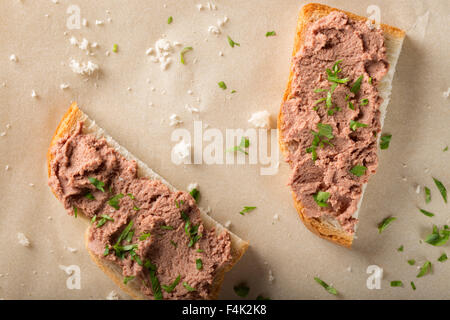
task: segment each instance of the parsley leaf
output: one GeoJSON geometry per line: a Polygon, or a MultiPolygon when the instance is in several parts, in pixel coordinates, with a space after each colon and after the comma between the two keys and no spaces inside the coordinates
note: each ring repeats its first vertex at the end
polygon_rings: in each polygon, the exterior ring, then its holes
{"type": "Polygon", "coordinates": [[[330,196],[330,193],[326,192],[318,191],[318,193],[314,194],[313,197],[316,203],[321,207],[328,207],[329,205],[327,202],[330,196]]]}
{"type": "Polygon", "coordinates": [[[98,228],[102,226],[108,221],[113,221],[115,220],[107,215],[104,214],[100,217],[102,217],[97,223],[96,227],[98,228]]]}
{"type": "Polygon", "coordinates": [[[356,165],[349,171],[353,174],[358,177],[359,177],[363,176],[366,172],[367,168],[364,166],[356,165]]]}
{"type": "Polygon", "coordinates": [[[203,263],[201,259],[199,258],[200,259],[196,259],[196,267],[199,271],[200,270],[203,268],[203,263]]]}
{"type": "Polygon", "coordinates": [[[125,196],[121,193],[120,193],[108,200],[108,204],[117,210],[119,210],[119,200],[125,196]]]}
{"type": "Polygon", "coordinates": [[[353,120],[350,120],[350,126],[351,130],[356,131],[357,128],[366,127],[369,125],[361,123],[360,123],[353,120]]]}
{"type": "Polygon", "coordinates": [[[445,244],[449,240],[450,236],[450,229],[446,226],[441,230],[439,232],[439,228],[435,225],[434,224],[432,234],[428,235],[425,240],[425,242],[431,245],[436,246],[441,246],[445,244]]]}
{"type": "Polygon", "coordinates": [[[389,224],[397,219],[396,217],[387,217],[389,218],[385,218],[378,226],[378,230],[380,234],[386,229],[389,224]]]}
{"type": "Polygon", "coordinates": [[[144,240],[148,239],[151,235],[150,231],[149,233],[144,233],[139,236],[139,240],[142,241],[146,241],[144,240]]]}
{"type": "Polygon", "coordinates": [[[265,36],[267,37],[271,36],[275,36],[276,34],[276,32],[274,31],[267,31],[265,36]]]}
{"type": "Polygon", "coordinates": [[[243,297],[243,298],[247,296],[250,290],[250,289],[245,283],[241,283],[237,285],[236,285],[233,287],[234,291],[239,297],[243,297]]]}
{"type": "Polygon", "coordinates": [[[174,17],[170,16],[167,21],[168,24],[171,24],[173,22],[173,18],[174,17]]]}
{"type": "Polygon", "coordinates": [[[196,291],[196,289],[191,287],[187,282],[183,282],[183,285],[189,292],[196,291]]]}
{"type": "Polygon", "coordinates": [[[237,146],[227,149],[227,152],[234,152],[238,151],[246,154],[247,156],[248,154],[248,152],[244,149],[247,149],[249,147],[250,143],[248,138],[246,137],[242,137],[239,146],[237,146]]]}
{"type": "Polygon", "coordinates": [[[314,280],[324,288],[330,293],[334,295],[336,295],[338,294],[337,290],[333,287],[329,285],[319,278],[318,277],[314,277],[314,280]]]}
{"type": "Polygon", "coordinates": [[[391,281],[390,284],[391,287],[403,287],[403,285],[402,281],[397,280],[395,281],[391,281]]]}
{"type": "Polygon", "coordinates": [[[421,268],[419,272],[416,277],[419,278],[431,272],[432,270],[432,265],[430,261],[426,261],[422,267],[421,268]]]}
{"type": "Polygon", "coordinates": [[[244,206],[244,209],[239,212],[242,215],[246,215],[244,214],[252,211],[255,209],[256,209],[256,207],[248,206],[244,206]]]}
{"type": "Polygon", "coordinates": [[[231,47],[234,48],[235,44],[237,46],[240,46],[240,44],[236,42],[233,41],[230,36],[227,36],[228,42],[231,47]]]}
{"type": "Polygon", "coordinates": [[[219,83],[218,81],[218,85],[221,89],[226,90],[227,88],[227,87],[224,81],[220,81],[219,83]]]}
{"type": "Polygon", "coordinates": [[[407,261],[410,266],[411,264],[411,266],[415,264],[416,261],[413,259],[411,259],[407,261]]]}
{"type": "Polygon", "coordinates": [[[442,182],[433,177],[433,179],[444,200],[445,203],[447,203],[447,191],[445,187],[442,183],[442,182]]]}
{"type": "Polygon", "coordinates": [[[447,260],[448,258],[446,254],[447,253],[443,253],[438,259],[439,262],[443,262],[447,260]]]}
{"type": "Polygon", "coordinates": [[[165,285],[161,285],[161,286],[166,292],[171,293],[179,283],[181,278],[181,277],[179,274],[177,277],[169,286],[165,285]]]}
{"type": "Polygon", "coordinates": [[[123,282],[124,284],[128,284],[127,283],[135,278],[135,276],[127,276],[125,277],[124,277],[123,282]]]}
{"type": "Polygon", "coordinates": [[[200,192],[195,188],[194,188],[189,192],[192,197],[193,197],[196,202],[198,202],[200,196],[200,192]]]}
{"type": "Polygon", "coordinates": [[[363,80],[363,75],[361,75],[355,82],[352,86],[350,90],[352,93],[357,94],[359,92],[362,80],[363,80]]]}
{"type": "Polygon", "coordinates": [[[151,282],[151,286],[152,290],[155,300],[161,300],[163,299],[163,295],[162,295],[160,283],[156,275],[156,266],[152,264],[149,260],[147,260],[144,265],[149,271],[150,278],[151,282]]]}
{"type": "Polygon", "coordinates": [[[425,192],[425,202],[427,203],[431,202],[431,192],[429,188],[425,186],[424,188],[425,192]]]}
{"type": "Polygon", "coordinates": [[[385,134],[381,136],[380,141],[380,147],[382,150],[387,149],[388,149],[392,136],[391,134],[385,134]]]}
{"type": "Polygon", "coordinates": [[[104,188],[105,184],[104,182],[100,181],[93,177],[89,177],[88,179],[90,183],[94,185],[95,187],[103,192],[105,192],[104,188]]]}
{"type": "Polygon", "coordinates": [[[433,215],[435,214],[430,212],[419,208],[420,212],[424,214],[426,216],[431,217],[435,216],[433,215]]]}
{"type": "Polygon", "coordinates": [[[180,60],[182,64],[185,64],[184,55],[187,52],[193,50],[193,48],[191,47],[185,47],[185,49],[184,47],[180,53],[180,60]]]}
{"type": "Polygon", "coordinates": [[[410,283],[413,290],[416,290],[416,286],[415,286],[414,282],[411,281],[410,283]]]}

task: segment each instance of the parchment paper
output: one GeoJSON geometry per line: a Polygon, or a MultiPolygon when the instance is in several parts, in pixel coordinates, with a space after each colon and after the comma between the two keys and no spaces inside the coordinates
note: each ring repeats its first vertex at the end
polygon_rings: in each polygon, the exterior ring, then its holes
{"type": "Polygon", "coordinates": [[[449,246],[433,247],[421,241],[431,230],[433,224],[441,226],[449,222],[449,205],[444,203],[432,181],[432,176],[437,177],[450,189],[450,152],[442,152],[450,142],[450,102],[443,94],[449,88],[449,1],[323,1],[323,3],[366,16],[369,5],[380,6],[381,21],[405,29],[407,33],[394,80],[384,131],[393,134],[390,148],[381,152],[378,173],[370,180],[360,214],[361,222],[353,249],[349,250],[320,239],[305,228],[295,212],[288,186],[289,168],[281,158],[278,175],[260,176],[260,165],[173,165],[169,152],[175,143],[169,139],[174,128],[168,125],[170,114],[178,114],[183,123],[180,127],[192,131],[192,120],[197,119],[224,132],[226,128],[249,128],[248,120],[253,112],[267,110],[275,121],[287,79],[298,11],[307,1],[215,0],[216,10],[209,10],[205,0],[125,1],[53,1],[9,0],[0,2],[0,132],[6,132],[0,139],[0,299],[103,299],[114,289],[122,299],[128,298],[90,260],[83,244],[84,223],[69,216],[47,187],[46,151],[55,129],[71,101],[77,101],[82,109],[121,144],[178,188],[184,190],[191,181],[199,183],[202,199],[199,205],[212,208],[211,216],[222,223],[231,220],[231,230],[252,244],[247,254],[225,278],[221,298],[237,298],[232,287],[243,280],[250,286],[249,300],[261,294],[274,299],[336,299],[312,280],[316,275],[341,292],[337,299],[449,299],[450,262],[439,263],[437,259],[449,246]],[[171,41],[178,41],[182,44],[174,50],[172,64],[164,71],[145,54],[163,34],[171,41]],[[81,61],[91,60],[99,65],[100,73],[91,77],[84,77],[72,72],[68,66],[71,58],[81,61]],[[366,285],[368,265],[377,265],[385,270],[380,289],[369,290],[366,285]],[[69,5],[77,5],[88,25],[72,31],[66,27],[69,5]],[[59,266],[80,266],[82,289],[67,289],[66,282],[69,277],[59,266]],[[71,36],[99,43],[92,57],[69,42],[71,36]],[[384,233],[378,235],[377,224],[390,214],[398,218],[384,233]],[[427,259],[433,263],[433,273],[417,279],[418,269],[427,259]],[[225,16],[229,18],[217,36],[208,32],[208,28],[225,16]],[[194,50],[186,54],[186,66],[179,62],[179,50],[190,45],[194,50]],[[16,235],[23,232],[31,243],[30,247],[21,246],[16,235]],[[432,203],[425,205],[423,185],[432,190],[432,203]],[[242,217],[239,213],[243,206],[257,206],[256,210],[242,217]],[[199,108],[201,112],[194,116],[185,109],[186,104],[199,108]],[[404,288],[390,288],[391,280],[403,280],[404,288]],[[422,215],[417,207],[436,213],[433,219],[422,215]],[[231,48],[227,41],[227,34],[241,45],[231,48]],[[224,91],[216,84],[223,80],[229,88],[224,91]],[[266,31],[276,31],[276,37],[265,37],[266,31]],[[416,266],[408,266],[407,259],[416,259],[416,266]],[[415,281],[418,290],[413,291],[408,284],[415,281]],[[118,52],[112,52],[113,44],[118,44],[118,52]],[[17,62],[9,60],[12,54],[16,55],[17,62]],[[64,83],[70,84],[67,89],[59,88],[64,83]],[[166,23],[169,16],[173,17],[172,24],[166,23]],[[200,3],[204,6],[200,12],[196,6],[200,3]],[[403,244],[404,252],[396,251],[403,244]]]}

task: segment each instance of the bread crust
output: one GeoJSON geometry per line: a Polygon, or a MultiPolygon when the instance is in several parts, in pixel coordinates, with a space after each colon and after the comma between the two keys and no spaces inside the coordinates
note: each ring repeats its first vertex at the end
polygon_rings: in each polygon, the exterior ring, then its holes
{"type": "MultiPolygon", "coordinates": [[[[89,227],[87,227],[85,234],[85,245],[89,253],[91,258],[98,267],[106,274],[126,293],[134,299],[144,300],[149,298],[140,292],[140,283],[124,285],[121,271],[116,268],[114,264],[110,263],[94,254],[88,247],[88,233],[89,227]]],[[[78,107],[76,102],[73,102],[63,117],[59,124],[51,141],[47,154],[47,159],[48,175],[50,178],[51,172],[51,162],[53,159],[52,148],[59,140],[67,135],[72,133],[76,130],[78,122],[83,120],[86,116],[78,107]]],[[[225,275],[239,260],[248,248],[248,242],[242,240],[229,231],[232,241],[231,251],[232,259],[231,263],[218,270],[212,284],[209,299],[217,299],[219,294],[222,283],[225,275]]],[[[201,217],[206,229],[216,228],[217,233],[225,229],[225,228],[201,211],[201,217]]],[[[77,215],[88,222],[89,220],[80,209],[77,215]]],[[[52,189],[52,193],[56,196],[55,192],[52,189]]]]}
{"type": "MultiPolygon", "coordinates": [[[[314,3],[310,3],[301,8],[297,22],[292,58],[294,58],[302,46],[304,41],[305,32],[308,25],[327,15],[333,11],[337,11],[345,13],[350,18],[359,21],[368,21],[369,19],[352,13],[320,4],[314,3]]],[[[337,228],[320,218],[315,218],[307,217],[304,212],[304,206],[297,198],[294,192],[292,192],[295,207],[301,220],[308,229],[312,232],[323,238],[348,248],[352,247],[353,235],[347,233],[337,228]]],[[[286,89],[284,93],[280,109],[277,120],[277,124],[280,150],[286,158],[288,155],[288,146],[285,142],[282,133],[281,128],[283,124],[283,118],[282,107],[285,102],[291,98],[291,86],[294,75],[294,65],[291,63],[290,71],[286,89]]],[[[384,33],[385,38],[403,39],[406,36],[404,31],[395,27],[384,24],[379,24],[384,33]]]]}

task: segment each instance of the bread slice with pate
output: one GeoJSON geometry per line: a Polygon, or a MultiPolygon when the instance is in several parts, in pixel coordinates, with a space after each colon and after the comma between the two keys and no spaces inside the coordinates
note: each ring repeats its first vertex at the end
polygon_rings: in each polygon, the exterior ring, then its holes
{"type": "Polygon", "coordinates": [[[278,117],[279,145],[292,170],[290,184],[296,209],[301,219],[309,230],[323,238],[347,247],[352,247],[360,206],[369,176],[375,173],[378,162],[377,153],[383,124],[390,95],[395,68],[399,57],[405,32],[397,28],[383,24],[378,25],[364,17],[320,4],[308,4],[301,9],[297,24],[289,78],[278,117]]]}
{"type": "MultiPolygon", "coordinates": [[[[89,136],[96,143],[96,147],[103,144],[106,155],[117,154],[124,158],[120,163],[120,166],[127,164],[137,167],[136,176],[136,182],[138,186],[142,185],[151,184],[158,187],[162,195],[150,201],[143,201],[139,203],[140,209],[137,206],[138,197],[142,195],[139,188],[135,192],[134,196],[130,193],[128,197],[122,194],[116,203],[109,201],[101,204],[112,211],[111,216],[118,220],[123,218],[112,206],[119,210],[119,202],[121,207],[120,210],[132,199],[134,204],[133,210],[147,211],[150,213],[141,220],[136,219],[133,226],[137,233],[139,228],[149,219],[156,215],[154,210],[157,203],[169,198],[172,206],[172,198],[185,200],[174,201],[177,208],[181,205],[191,211],[181,212],[181,216],[186,220],[180,222],[177,230],[176,225],[168,226],[161,224],[159,217],[149,223],[153,229],[142,237],[128,232],[129,240],[129,245],[120,246],[122,255],[121,259],[105,259],[106,254],[111,254],[115,247],[108,247],[107,253],[105,248],[105,255],[100,253],[96,250],[95,235],[101,232],[108,232],[108,225],[112,226],[113,222],[106,220],[98,220],[102,217],[97,217],[91,213],[84,212],[72,204],[70,208],[65,205],[69,213],[83,218],[87,223],[92,216],[96,224],[91,221],[91,225],[86,229],[85,240],[86,246],[92,259],[102,271],[106,273],[122,290],[135,299],[146,299],[157,298],[155,295],[155,290],[159,290],[159,298],[176,299],[191,298],[210,299],[217,299],[221,285],[223,281],[225,273],[231,269],[243,255],[248,247],[248,243],[229,231],[220,224],[214,220],[202,209],[196,206],[194,199],[187,194],[178,191],[165,180],[146,165],[135,157],[120,145],[83,112],[79,108],[74,102],[64,116],[56,130],[50,145],[47,156],[49,178],[55,175],[55,155],[56,153],[55,148],[74,148],[63,139],[67,139],[77,134],[77,130],[81,130],[78,134],[89,136]],[[193,285],[186,282],[182,275],[178,280],[178,284],[173,292],[179,291],[179,294],[168,293],[160,288],[165,286],[169,286],[173,282],[168,280],[164,283],[161,282],[155,289],[153,280],[158,278],[160,270],[156,268],[148,261],[149,272],[153,275],[148,280],[146,293],[142,288],[146,281],[138,278],[128,277],[128,281],[124,280],[124,271],[131,272],[136,269],[143,268],[144,262],[134,256],[130,261],[126,262],[123,255],[128,253],[132,254],[133,250],[127,251],[131,245],[131,242],[138,242],[140,247],[144,241],[154,241],[153,247],[148,249],[151,255],[150,260],[155,254],[163,256],[163,260],[160,261],[168,260],[170,256],[165,255],[158,250],[163,250],[162,241],[158,239],[158,234],[162,235],[159,239],[163,239],[164,235],[170,232],[175,232],[179,230],[183,238],[178,243],[178,247],[193,253],[194,257],[203,257],[203,265],[196,260],[189,256],[191,260],[182,263],[192,263],[194,267],[190,266],[194,274],[201,274],[202,271],[211,272],[211,277],[208,283],[202,284],[206,293],[202,296],[195,296],[195,292],[190,292],[193,285]],[[208,252],[211,256],[228,253],[228,259],[226,263],[213,265],[206,265],[205,260],[208,258],[197,252],[208,252]],[[202,248],[206,250],[200,250],[200,242],[204,240],[201,237],[203,232],[203,238],[212,239],[218,243],[225,243],[225,245],[214,247],[212,252],[206,251],[211,248],[207,244],[202,248]],[[190,238],[189,248],[182,244],[182,240],[188,242],[190,238]],[[147,236],[157,238],[153,240],[147,239],[147,236]],[[196,238],[190,237],[198,233],[199,237],[196,238]],[[197,219],[198,224],[196,226],[193,219],[197,219]],[[189,202],[194,209],[187,207],[189,202]],[[224,239],[228,239],[229,241],[227,246],[224,239]],[[161,228],[156,228],[159,222],[161,228]],[[118,261],[124,264],[119,266],[118,261]],[[67,143],[61,143],[62,139],[67,143]],[[191,215],[189,220],[188,213],[191,215]]],[[[62,187],[68,190],[64,196],[70,197],[74,192],[71,188],[67,187],[68,181],[63,177],[59,177],[61,184],[54,184],[49,179],[49,184],[55,196],[61,200],[61,190],[57,189],[62,187]]],[[[96,199],[100,197],[105,197],[109,190],[104,190],[109,185],[105,184],[104,188],[100,185],[96,184],[97,189],[84,195],[89,198],[96,199]],[[96,190],[100,187],[104,191],[96,190]]],[[[103,168],[98,168],[94,169],[98,159],[94,158],[84,164],[83,171],[87,168],[92,168],[91,175],[95,174],[97,170],[103,170],[103,168]]],[[[76,151],[71,150],[72,154],[70,159],[82,159],[86,157],[86,150],[76,151]]],[[[121,234],[117,243],[121,244],[121,240],[123,240],[123,245],[127,243],[122,235],[126,232],[123,228],[126,224],[123,223],[120,230],[114,230],[115,237],[121,234]]],[[[79,179],[78,175],[74,174],[71,179],[79,179]]],[[[127,168],[127,171],[123,173],[125,177],[131,169],[127,168]]],[[[188,266],[181,266],[181,270],[188,269],[188,266]]],[[[110,162],[105,162],[101,166],[108,166],[110,162]]],[[[169,250],[174,250],[176,249],[169,244],[169,250]]],[[[167,210],[168,206],[166,202],[163,211],[167,210]]],[[[87,190],[93,190],[91,186],[86,186],[87,190]]],[[[112,194],[111,186],[109,191],[111,195],[107,196],[109,198],[112,194]]],[[[118,180],[123,180],[121,175],[118,180]]],[[[130,228],[126,231],[135,230],[130,228]]],[[[139,250],[137,245],[134,249],[139,250]]],[[[172,255],[177,255],[175,251],[172,255]]],[[[115,183],[114,188],[118,187],[115,183]]],[[[176,276],[177,275],[173,275],[173,280],[176,276]]],[[[144,192],[150,192],[149,189],[144,192]]],[[[133,225],[131,223],[126,226],[133,225]]],[[[164,212],[160,214],[163,216],[164,212]]]]}

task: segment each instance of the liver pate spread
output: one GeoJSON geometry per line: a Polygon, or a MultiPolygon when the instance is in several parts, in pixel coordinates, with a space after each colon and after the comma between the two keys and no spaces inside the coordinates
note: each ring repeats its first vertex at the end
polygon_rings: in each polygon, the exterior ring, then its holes
{"type": "Polygon", "coordinates": [[[282,106],[282,119],[281,134],[288,148],[287,160],[293,171],[289,183],[297,198],[304,207],[304,214],[308,217],[334,217],[346,232],[352,234],[357,220],[353,215],[357,209],[363,186],[377,169],[377,137],[381,130],[379,106],[383,102],[376,87],[389,68],[382,30],[369,27],[366,23],[349,19],[346,14],[335,11],[309,25],[305,33],[303,45],[293,60],[293,77],[289,98],[282,106]]]}
{"type": "Polygon", "coordinates": [[[229,233],[225,231],[218,235],[212,230],[206,230],[202,223],[199,210],[194,200],[188,193],[172,191],[160,181],[137,177],[137,162],[127,160],[108,145],[104,139],[97,139],[91,135],[82,133],[82,126],[80,122],[75,133],[59,140],[52,149],[51,174],[49,180],[49,185],[71,215],[82,213],[91,219],[88,243],[89,249],[101,258],[117,264],[123,270],[124,282],[136,280],[145,296],[157,299],[202,299],[209,298],[212,283],[218,270],[231,262],[231,242],[229,233]]]}

